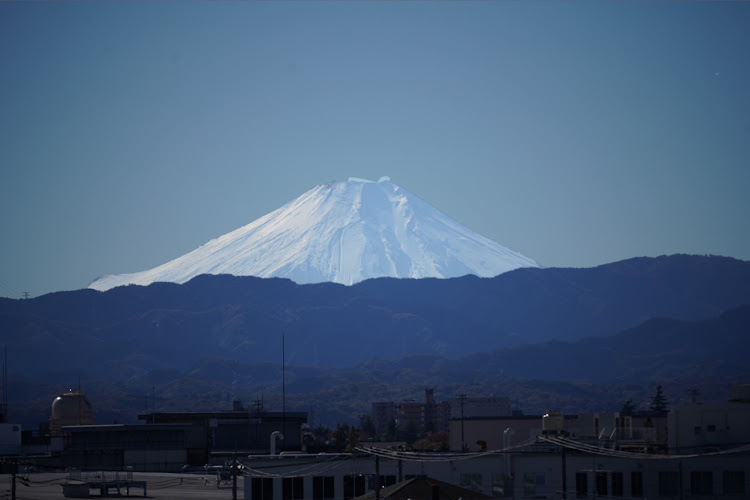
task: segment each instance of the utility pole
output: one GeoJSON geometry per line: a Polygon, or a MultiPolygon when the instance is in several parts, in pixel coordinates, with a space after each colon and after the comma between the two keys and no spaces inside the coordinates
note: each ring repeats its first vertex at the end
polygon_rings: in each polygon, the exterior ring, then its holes
{"type": "Polygon", "coordinates": [[[380,490],[381,486],[380,481],[380,467],[379,456],[375,454],[375,499],[380,500],[380,490]]]}
{"type": "Polygon", "coordinates": [[[461,452],[466,451],[466,447],[464,433],[464,403],[467,396],[463,393],[459,393],[458,398],[460,402],[461,408],[461,452]]]}
{"type": "Polygon", "coordinates": [[[7,383],[8,379],[7,366],[7,344],[4,347],[4,356],[2,376],[2,401],[0,411],[0,423],[8,423],[8,388],[7,383]]]}
{"type": "Polygon", "coordinates": [[[155,424],[155,385],[156,384],[152,385],[152,424],[155,424]]]}
{"type": "Polygon", "coordinates": [[[236,450],[233,457],[233,461],[231,469],[232,477],[232,499],[237,500],[237,474],[238,464],[236,456],[236,450]]]}
{"type": "Polygon", "coordinates": [[[18,462],[12,462],[11,465],[12,480],[11,481],[11,500],[16,500],[16,478],[18,467],[18,462]]]}
{"type": "Polygon", "coordinates": [[[232,387],[232,394],[233,408],[234,406],[234,401],[237,400],[237,396],[238,374],[238,361],[234,359],[232,367],[233,372],[232,387]]]}
{"type": "Polygon", "coordinates": [[[561,463],[562,489],[561,500],[567,500],[567,481],[566,452],[566,448],[563,444],[561,447],[561,463]]]}

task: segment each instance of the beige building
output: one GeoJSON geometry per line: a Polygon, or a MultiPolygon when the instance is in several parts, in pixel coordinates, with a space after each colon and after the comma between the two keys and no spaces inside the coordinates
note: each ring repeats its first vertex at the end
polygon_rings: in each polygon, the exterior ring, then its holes
{"type": "MultiPolygon", "coordinates": [[[[450,450],[455,452],[466,451],[497,450],[510,446],[514,446],[535,438],[542,433],[542,417],[537,415],[529,416],[519,416],[495,417],[484,417],[457,419],[450,419],[450,450]]],[[[565,416],[566,422],[575,417],[565,416]]]]}
{"type": "Polygon", "coordinates": [[[733,446],[737,443],[750,443],[750,385],[734,386],[731,391],[730,399],[727,403],[709,404],[692,404],[673,407],[668,416],[669,433],[668,444],[670,454],[702,453],[721,450],[733,446]]]}

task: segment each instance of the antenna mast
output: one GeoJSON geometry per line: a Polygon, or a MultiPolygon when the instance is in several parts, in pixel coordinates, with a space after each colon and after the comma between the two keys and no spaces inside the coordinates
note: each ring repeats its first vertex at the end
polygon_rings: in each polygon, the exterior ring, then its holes
{"type": "Polygon", "coordinates": [[[286,424],[285,401],[285,335],[282,330],[282,434],[286,437],[286,424]]]}
{"type": "Polygon", "coordinates": [[[2,406],[0,409],[0,423],[6,423],[8,420],[8,413],[7,376],[7,343],[4,347],[4,354],[3,371],[2,375],[3,379],[2,384],[2,406]]]}

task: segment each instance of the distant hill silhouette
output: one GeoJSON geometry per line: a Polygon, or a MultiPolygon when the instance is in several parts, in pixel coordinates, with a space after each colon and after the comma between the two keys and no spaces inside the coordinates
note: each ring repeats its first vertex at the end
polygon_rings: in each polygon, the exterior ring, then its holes
{"type": "MultiPolygon", "coordinates": [[[[722,257],[676,255],[654,258],[637,258],[588,269],[523,268],[491,278],[424,279],[420,280],[374,279],[352,286],[329,284],[298,285],[288,280],[202,275],[183,285],[159,283],[145,287],[129,286],[102,292],[87,290],[54,293],[28,300],[0,299],[0,330],[14,366],[22,366],[25,377],[40,377],[63,373],[114,381],[126,381],[158,370],[184,372],[209,355],[249,363],[280,362],[282,331],[286,339],[286,363],[291,366],[342,367],[376,359],[393,360],[417,354],[453,358],[527,344],[610,336],[654,319],[642,327],[652,329],[637,349],[647,352],[677,327],[656,317],[690,321],[714,317],[727,310],[750,304],[750,262],[722,257]]],[[[596,359],[585,358],[588,364],[601,362],[603,370],[611,370],[632,345],[625,343],[614,354],[600,353],[596,359]]],[[[691,335],[689,327],[680,334],[691,335]]]]}
{"type": "Polygon", "coordinates": [[[609,337],[588,338],[573,342],[554,341],[504,349],[467,356],[452,364],[457,369],[468,370],[480,366],[489,371],[501,370],[508,375],[521,378],[537,378],[551,380],[581,381],[598,384],[631,382],[635,383],[701,376],[708,379],[727,377],[742,373],[750,373],[748,354],[750,350],[750,306],[743,306],[726,312],[715,318],[693,321],[676,320],[668,318],[653,318],[638,326],[609,337]]]}
{"type": "MultiPolygon", "coordinates": [[[[514,406],[530,414],[540,414],[552,408],[568,412],[597,411],[618,411],[626,400],[634,401],[637,409],[645,410],[657,385],[663,385],[670,401],[678,405],[688,397],[688,389],[698,389],[701,402],[726,401],[731,385],[750,381],[750,368],[745,361],[750,348],[750,306],[743,306],[711,319],[691,321],[654,319],[614,336],[589,338],[571,342],[554,341],[507,348],[450,359],[434,355],[414,355],[395,360],[372,360],[345,367],[335,368],[286,366],[286,407],[313,412],[311,423],[324,423],[330,426],[340,422],[357,423],[360,414],[369,413],[373,401],[401,401],[422,398],[426,387],[436,388],[436,398],[444,401],[459,393],[475,396],[501,395],[513,398],[514,406]]],[[[180,411],[230,409],[234,398],[243,400],[249,409],[255,399],[263,399],[267,409],[278,410],[282,408],[282,362],[248,363],[234,359],[206,356],[184,371],[155,367],[125,381],[116,382],[99,378],[84,378],[84,387],[94,404],[97,423],[135,422],[136,414],[150,411],[153,406],[159,411],[180,411]]],[[[57,392],[67,389],[64,382],[75,382],[77,374],[72,371],[53,379],[15,380],[10,383],[11,418],[29,428],[49,418],[50,403],[57,392]]]]}

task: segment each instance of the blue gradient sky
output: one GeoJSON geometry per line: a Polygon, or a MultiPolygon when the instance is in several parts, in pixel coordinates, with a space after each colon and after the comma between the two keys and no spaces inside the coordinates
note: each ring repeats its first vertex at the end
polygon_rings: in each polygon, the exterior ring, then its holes
{"type": "Polygon", "coordinates": [[[472,229],[547,266],[587,267],[632,257],[679,253],[710,253],[750,259],[750,28],[750,2],[228,2],[0,2],[0,296],[14,297],[81,288],[100,275],[140,271],[159,265],[273,210],[320,183],[356,176],[375,180],[384,175],[472,229]]]}

